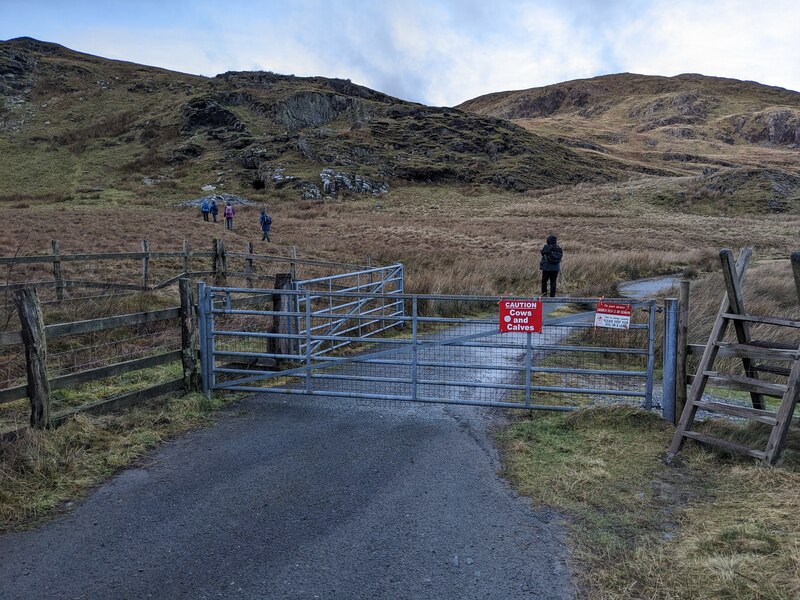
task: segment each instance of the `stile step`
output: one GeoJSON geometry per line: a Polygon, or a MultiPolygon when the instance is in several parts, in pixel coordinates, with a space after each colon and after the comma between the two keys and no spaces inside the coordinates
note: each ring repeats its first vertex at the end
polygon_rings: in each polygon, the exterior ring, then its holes
{"type": "Polygon", "coordinates": [[[732,416],[744,418],[763,423],[767,425],[774,426],[776,421],[777,414],[768,411],[711,401],[699,401],[694,403],[698,408],[732,416]]]}
{"type": "Polygon", "coordinates": [[[744,314],[728,313],[722,313],[722,317],[726,319],[750,322],[760,324],[764,324],[795,328],[800,328],[800,321],[792,319],[788,319],[775,317],[744,314]]]}
{"type": "Polygon", "coordinates": [[[747,358],[772,361],[794,361],[800,359],[800,351],[797,347],[789,348],[766,347],[762,345],[752,343],[748,344],[721,342],[715,344],[719,349],[718,357],[728,357],[747,358]]]}
{"type": "Polygon", "coordinates": [[[693,439],[699,442],[718,446],[745,455],[762,460],[766,457],[766,452],[757,450],[732,441],[719,438],[693,431],[685,431],[681,434],[687,438],[693,439]]]}
{"type": "Polygon", "coordinates": [[[703,375],[707,376],[709,384],[728,389],[755,393],[778,398],[782,398],[786,392],[788,386],[784,385],[762,381],[758,379],[737,375],[712,371],[704,371],[703,375]]]}

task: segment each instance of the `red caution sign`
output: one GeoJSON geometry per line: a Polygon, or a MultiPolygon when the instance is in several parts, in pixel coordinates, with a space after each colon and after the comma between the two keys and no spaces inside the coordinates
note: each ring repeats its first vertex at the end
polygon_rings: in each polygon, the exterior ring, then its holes
{"type": "Polygon", "coordinates": [[[620,329],[629,329],[632,313],[632,304],[611,303],[600,301],[597,304],[595,316],[595,326],[600,327],[620,329]]]}
{"type": "Polygon", "coordinates": [[[512,332],[533,333],[541,333],[542,329],[543,314],[542,303],[540,300],[501,300],[499,303],[499,327],[500,333],[512,332]]]}

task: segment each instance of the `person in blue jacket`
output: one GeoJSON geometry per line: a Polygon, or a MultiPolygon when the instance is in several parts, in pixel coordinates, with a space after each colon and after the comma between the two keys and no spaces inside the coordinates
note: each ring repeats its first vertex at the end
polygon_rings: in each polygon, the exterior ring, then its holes
{"type": "Polygon", "coordinates": [[[207,198],[204,198],[201,203],[200,208],[204,221],[209,222],[209,213],[211,209],[210,204],[207,198]]]}
{"type": "Polygon", "coordinates": [[[262,241],[267,240],[265,241],[270,242],[269,233],[271,228],[272,220],[270,216],[266,214],[266,209],[262,208],[260,215],[259,221],[263,234],[262,241]]]}

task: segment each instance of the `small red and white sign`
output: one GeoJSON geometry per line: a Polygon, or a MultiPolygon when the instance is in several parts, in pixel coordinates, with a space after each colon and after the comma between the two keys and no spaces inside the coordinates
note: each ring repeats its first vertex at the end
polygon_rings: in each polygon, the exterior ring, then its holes
{"type": "Polygon", "coordinates": [[[500,333],[512,332],[533,333],[541,333],[543,317],[542,302],[538,300],[501,300],[499,303],[499,325],[500,333]]]}
{"type": "Polygon", "coordinates": [[[632,304],[613,303],[598,301],[596,309],[594,326],[601,327],[619,329],[628,329],[630,326],[630,322],[632,314],[632,304]]]}

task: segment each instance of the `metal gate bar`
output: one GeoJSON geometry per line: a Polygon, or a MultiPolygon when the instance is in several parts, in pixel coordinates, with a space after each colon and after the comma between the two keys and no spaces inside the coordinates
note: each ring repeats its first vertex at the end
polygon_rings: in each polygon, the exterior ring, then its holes
{"type": "MultiPolygon", "coordinates": [[[[238,309],[236,295],[276,294],[277,290],[255,290],[251,288],[213,288],[201,284],[198,291],[204,391],[215,389],[373,399],[383,399],[570,411],[576,407],[533,403],[533,393],[642,397],[646,408],[652,405],[656,305],[654,301],[624,301],[647,312],[647,322],[633,324],[625,334],[609,334],[616,345],[570,344],[573,334],[592,342],[603,339],[588,322],[563,322],[581,316],[563,317],[544,323],[552,335],[506,334],[498,341],[497,319],[418,315],[420,301],[462,304],[476,303],[484,311],[499,299],[495,297],[408,295],[396,292],[382,294],[354,291],[332,291],[332,278],[326,278],[329,290],[279,290],[295,297],[293,311],[238,309]],[[251,330],[229,325],[231,321],[243,323],[248,320],[290,319],[296,322],[295,333],[274,333],[264,326],[247,325],[251,330]],[[246,360],[278,359],[286,363],[279,371],[252,365],[216,364],[223,358],[246,360]],[[553,376],[593,379],[613,385],[553,385],[533,379],[553,376]],[[642,371],[595,364],[602,354],[602,360],[647,361],[642,371]],[[257,345],[280,340],[297,341],[300,351],[267,351],[257,345]],[[263,387],[250,384],[277,378],[300,378],[300,386],[263,387]],[[565,361],[576,361],[585,354],[590,366],[541,365],[562,355],[565,361]],[[411,337],[378,337],[411,323],[411,337]],[[347,391],[317,388],[337,382],[354,384],[347,391]],[[431,395],[433,390],[464,389],[459,395],[431,395]],[[329,355],[336,350],[351,347],[359,353],[348,356],[329,355]],[[497,363],[471,359],[497,352],[497,363]],[[505,396],[524,391],[523,401],[506,401],[505,396]],[[376,316],[388,306],[402,306],[402,310],[376,316]],[[482,390],[495,393],[484,399],[472,399],[482,390]],[[368,387],[381,383],[388,393],[378,393],[368,387]],[[487,376],[488,381],[468,379],[468,374],[487,376]],[[646,335],[646,345],[639,345],[638,334],[646,335]],[[423,335],[419,328],[439,328],[423,335]],[[435,359],[440,352],[455,359],[435,359]],[[411,316],[405,314],[405,306],[411,304],[411,316]],[[644,380],[643,389],[631,382],[644,380]],[[363,330],[377,324],[377,330],[363,330]],[[481,331],[463,332],[476,327],[481,331]],[[326,343],[333,347],[319,349],[326,343]]],[[[558,299],[562,302],[596,303],[597,299],[558,299]]],[[[381,281],[355,286],[381,288],[381,281]]]]}

